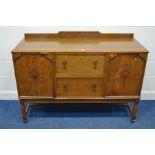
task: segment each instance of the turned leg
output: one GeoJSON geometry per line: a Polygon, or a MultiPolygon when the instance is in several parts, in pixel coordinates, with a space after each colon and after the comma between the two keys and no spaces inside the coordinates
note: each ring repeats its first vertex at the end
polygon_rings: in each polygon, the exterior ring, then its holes
{"type": "Polygon", "coordinates": [[[131,114],[132,112],[132,110],[130,105],[130,101],[128,101],[127,104],[128,108],[130,112],[131,114]]]}
{"type": "Polygon", "coordinates": [[[136,116],[138,108],[139,100],[135,100],[134,102],[134,106],[131,112],[131,122],[134,122],[132,123],[136,122],[136,116]]]}
{"type": "Polygon", "coordinates": [[[20,100],[20,103],[22,115],[22,119],[25,124],[27,121],[27,114],[25,105],[24,100],[20,100]]]}
{"type": "Polygon", "coordinates": [[[27,102],[28,106],[29,106],[33,103],[29,101],[27,102]]]}

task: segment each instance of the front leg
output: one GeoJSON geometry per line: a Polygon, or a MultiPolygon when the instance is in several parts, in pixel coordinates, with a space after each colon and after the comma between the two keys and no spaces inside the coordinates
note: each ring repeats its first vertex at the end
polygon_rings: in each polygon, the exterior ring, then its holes
{"type": "Polygon", "coordinates": [[[139,103],[139,99],[134,101],[134,106],[131,112],[131,121],[132,123],[136,122],[136,119],[137,115],[136,117],[138,108],[139,103]]]}
{"type": "Polygon", "coordinates": [[[20,100],[20,103],[22,115],[22,119],[25,124],[27,121],[27,114],[24,100],[20,100]]]}

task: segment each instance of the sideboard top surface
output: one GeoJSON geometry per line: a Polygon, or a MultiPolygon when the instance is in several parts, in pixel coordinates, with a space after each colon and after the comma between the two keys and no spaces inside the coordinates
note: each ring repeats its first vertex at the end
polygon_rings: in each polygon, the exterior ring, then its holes
{"type": "Polygon", "coordinates": [[[148,52],[146,48],[141,45],[134,37],[135,36],[131,33],[121,33],[123,34],[113,33],[114,34],[95,32],[91,31],[91,32],[86,31],[82,32],[74,31],[75,32],[69,31],[70,32],[64,32],[55,33],[47,34],[35,34],[29,33],[31,34],[25,34],[25,38],[17,45],[13,51],[14,52],[148,52]]]}

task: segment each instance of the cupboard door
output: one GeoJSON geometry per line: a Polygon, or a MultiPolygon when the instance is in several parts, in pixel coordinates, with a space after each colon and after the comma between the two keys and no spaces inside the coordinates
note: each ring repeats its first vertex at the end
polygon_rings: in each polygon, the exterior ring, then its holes
{"type": "Polygon", "coordinates": [[[14,64],[15,68],[16,78],[18,90],[20,96],[44,96],[49,97],[53,96],[53,70],[52,55],[50,54],[44,55],[46,54],[22,54],[17,57],[18,56],[14,54],[13,56],[14,60],[14,64]]]}
{"type": "Polygon", "coordinates": [[[112,54],[108,56],[107,69],[106,84],[105,91],[105,95],[108,96],[139,96],[142,85],[143,78],[144,74],[145,67],[145,63],[147,55],[145,54],[142,55],[138,54],[118,54],[114,55],[112,54]]]}

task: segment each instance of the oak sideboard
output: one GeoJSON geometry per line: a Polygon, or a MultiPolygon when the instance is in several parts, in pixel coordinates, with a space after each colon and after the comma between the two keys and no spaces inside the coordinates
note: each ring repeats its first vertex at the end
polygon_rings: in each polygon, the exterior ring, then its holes
{"type": "Polygon", "coordinates": [[[131,114],[131,121],[135,122],[142,86],[147,58],[148,50],[141,45],[134,37],[134,34],[130,33],[115,34],[103,33],[91,31],[85,31],[81,32],[75,31],[60,31],[59,33],[41,34],[26,33],[24,39],[13,49],[12,54],[19,100],[21,108],[23,122],[27,122],[27,107],[37,104],[48,104],[52,103],[54,104],[65,103],[63,104],[80,103],[84,104],[91,103],[100,103],[98,104],[106,103],[125,104],[129,107],[131,114]],[[131,101],[135,105],[130,106],[131,101]]]}

